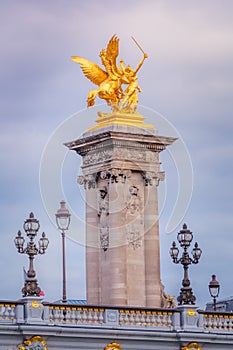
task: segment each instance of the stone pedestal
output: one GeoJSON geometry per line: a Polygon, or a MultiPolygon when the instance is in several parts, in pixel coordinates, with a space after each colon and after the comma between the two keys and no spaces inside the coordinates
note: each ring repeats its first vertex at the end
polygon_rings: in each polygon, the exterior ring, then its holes
{"type": "Polygon", "coordinates": [[[162,291],[160,276],[160,258],[158,212],[158,198],[157,189],[160,180],[164,179],[164,173],[160,171],[159,153],[176,139],[158,136],[154,128],[114,124],[86,132],[80,139],[65,144],[72,150],[76,151],[83,159],[82,167],[83,175],[79,177],[78,182],[86,188],[86,260],[87,282],[87,304],[93,304],[121,306],[161,307],[162,291]]]}
{"type": "Polygon", "coordinates": [[[43,310],[44,308],[42,302],[43,298],[41,297],[24,297],[23,300],[25,304],[24,309],[25,315],[25,323],[31,323],[29,324],[36,323],[34,324],[42,323],[44,322],[42,317],[43,315],[43,310]]]}
{"type": "Polygon", "coordinates": [[[183,305],[176,307],[178,308],[176,309],[181,311],[180,316],[180,325],[182,330],[189,331],[199,331],[200,333],[200,329],[203,328],[203,316],[201,315],[199,315],[198,311],[197,313],[198,307],[197,305],[183,305]]]}

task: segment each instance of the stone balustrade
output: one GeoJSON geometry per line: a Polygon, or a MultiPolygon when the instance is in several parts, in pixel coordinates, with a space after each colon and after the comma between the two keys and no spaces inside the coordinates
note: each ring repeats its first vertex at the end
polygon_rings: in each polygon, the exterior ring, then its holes
{"type": "Polygon", "coordinates": [[[44,303],[45,307],[49,308],[49,323],[56,324],[73,324],[71,325],[80,324],[90,324],[95,325],[108,324],[125,327],[127,326],[150,327],[164,327],[170,329],[173,327],[173,319],[174,310],[170,309],[154,309],[126,308],[99,307],[74,305],[54,304],[44,303]]]}
{"type": "Polygon", "coordinates": [[[120,309],[119,312],[119,324],[122,325],[138,326],[157,327],[172,327],[172,317],[173,313],[172,310],[167,311],[165,310],[146,310],[134,309],[128,310],[124,309],[120,309]]]}
{"type": "Polygon", "coordinates": [[[15,312],[16,304],[14,303],[5,302],[1,302],[0,305],[0,323],[1,321],[6,322],[16,320],[16,316],[15,312]]]}
{"type": "Polygon", "coordinates": [[[104,313],[105,309],[96,307],[89,307],[70,305],[65,306],[57,304],[57,305],[46,304],[49,309],[49,323],[64,323],[69,324],[67,323],[76,324],[100,324],[104,323],[104,313]]]}
{"type": "Polygon", "coordinates": [[[55,325],[62,326],[64,325],[73,327],[77,326],[88,325],[99,327],[100,326],[123,328],[134,328],[136,327],[163,330],[187,331],[194,330],[213,332],[221,332],[233,335],[233,314],[222,312],[208,312],[199,310],[195,307],[185,306],[179,307],[172,309],[157,309],[135,308],[99,307],[87,305],[58,304],[54,303],[42,302],[41,298],[28,297],[18,301],[0,301],[0,325],[9,324],[32,324],[55,325]]]}
{"type": "Polygon", "coordinates": [[[18,315],[19,311],[23,312],[23,302],[7,301],[0,301],[0,324],[3,323],[17,323],[18,319],[18,315]]]}
{"type": "Polygon", "coordinates": [[[204,329],[208,329],[208,331],[228,331],[233,333],[233,314],[231,313],[226,313],[214,312],[216,313],[211,312],[207,312],[201,311],[200,314],[203,314],[203,325],[204,329]]]}

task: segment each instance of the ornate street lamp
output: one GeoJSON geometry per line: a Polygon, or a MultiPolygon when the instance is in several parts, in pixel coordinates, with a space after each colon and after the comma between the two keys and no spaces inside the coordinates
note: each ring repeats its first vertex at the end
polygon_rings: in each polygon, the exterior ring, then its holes
{"type": "Polygon", "coordinates": [[[212,279],[209,283],[209,290],[210,294],[213,299],[213,305],[215,312],[216,310],[216,298],[218,297],[220,289],[220,285],[218,281],[216,279],[216,275],[212,275],[212,279]]]}
{"type": "Polygon", "coordinates": [[[68,230],[70,223],[70,216],[71,216],[68,210],[65,205],[66,204],[64,200],[63,199],[60,203],[60,207],[55,215],[56,215],[56,221],[58,229],[61,231],[62,239],[62,251],[63,271],[63,291],[62,302],[65,303],[67,302],[66,289],[66,265],[65,246],[65,231],[68,230]]]}
{"type": "Polygon", "coordinates": [[[170,249],[170,254],[172,259],[174,263],[178,264],[182,264],[184,269],[184,277],[182,281],[182,286],[179,297],[177,298],[179,305],[186,304],[195,304],[196,297],[193,294],[192,289],[190,286],[190,281],[188,275],[188,269],[189,265],[193,264],[197,264],[201,256],[202,252],[200,248],[198,247],[198,243],[196,242],[192,251],[193,258],[190,257],[187,250],[191,243],[193,238],[193,235],[191,231],[187,229],[187,225],[184,223],[182,231],[178,232],[177,239],[180,245],[184,250],[182,256],[178,260],[179,250],[176,245],[175,240],[172,244],[172,246],[170,249]]]}
{"type": "Polygon", "coordinates": [[[19,253],[23,254],[27,254],[29,257],[29,268],[23,289],[22,290],[23,297],[30,296],[40,296],[41,289],[39,288],[33,263],[34,261],[34,257],[38,254],[44,254],[48,246],[49,241],[46,237],[45,233],[43,232],[41,237],[38,242],[38,248],[35,242],[35,239],[37,235],[40,225],[38,220],[34,218],[34,214],[31,212],[28,219],[24,222],[23,228],[26,234],[29,239],[29,241],[26,246],[24,246],[25,240],[22,234],[19,230],[14,242],[17,249],[19,253]]]}

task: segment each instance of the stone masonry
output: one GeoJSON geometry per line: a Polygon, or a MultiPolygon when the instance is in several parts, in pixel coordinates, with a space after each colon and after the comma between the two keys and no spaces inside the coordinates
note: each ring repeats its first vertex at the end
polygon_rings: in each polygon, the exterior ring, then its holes
{"type": "Polygon", "coordinates": [[[162,288],[160,278],[160,252],[158,214],[158,184],[164,177],[164,173],[160,171],[159,153],[169,145],[174,142],[174,138],[158,136],[155,129],[122,125],[117,124],[86,132],[80,139],[65,144],[68,148],[82,156],[82,169],[83,175],[78,178],[78,183],[86,188],[86,244],[87,300],[88,304],[120,306],[155,307],[162,307],[162,288]]]}

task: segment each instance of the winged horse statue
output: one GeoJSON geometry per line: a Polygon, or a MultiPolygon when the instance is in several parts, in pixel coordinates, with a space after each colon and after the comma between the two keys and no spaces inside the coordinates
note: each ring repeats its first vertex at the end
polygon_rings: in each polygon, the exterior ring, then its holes
{"type": "Polygon", "coordinates": [[[98,86],[98,88],[90,91],[88,94],[87,105],[89,107],[94,105],[97,94],[98,97],[105,100],[111,107],[113,111],[117,111],[135,112],[138,102],[137,91],[140,92],[142,91],[138,85],[137,80],[137,76],[136,74],[141,67],[144,61],[148,56],[137,43],[133,37],[133,39],[143,53],[143,57],[139,63],[136,69],[132,69],[129,65],[125,67],[123,60],[120,60],[120,65],[117,64],[117,59],[119,52],[119,38],[114,34],[109,41],[107,47],[101,50],[100,54],[101,62],[105,69],[102,69],[99,65],[79,56],[72,56],[71,60],[79,64],[85,76],[93,83],[98,86]],[[127,88],[123,91],[122,84],[128,84],[127,88]]]}

